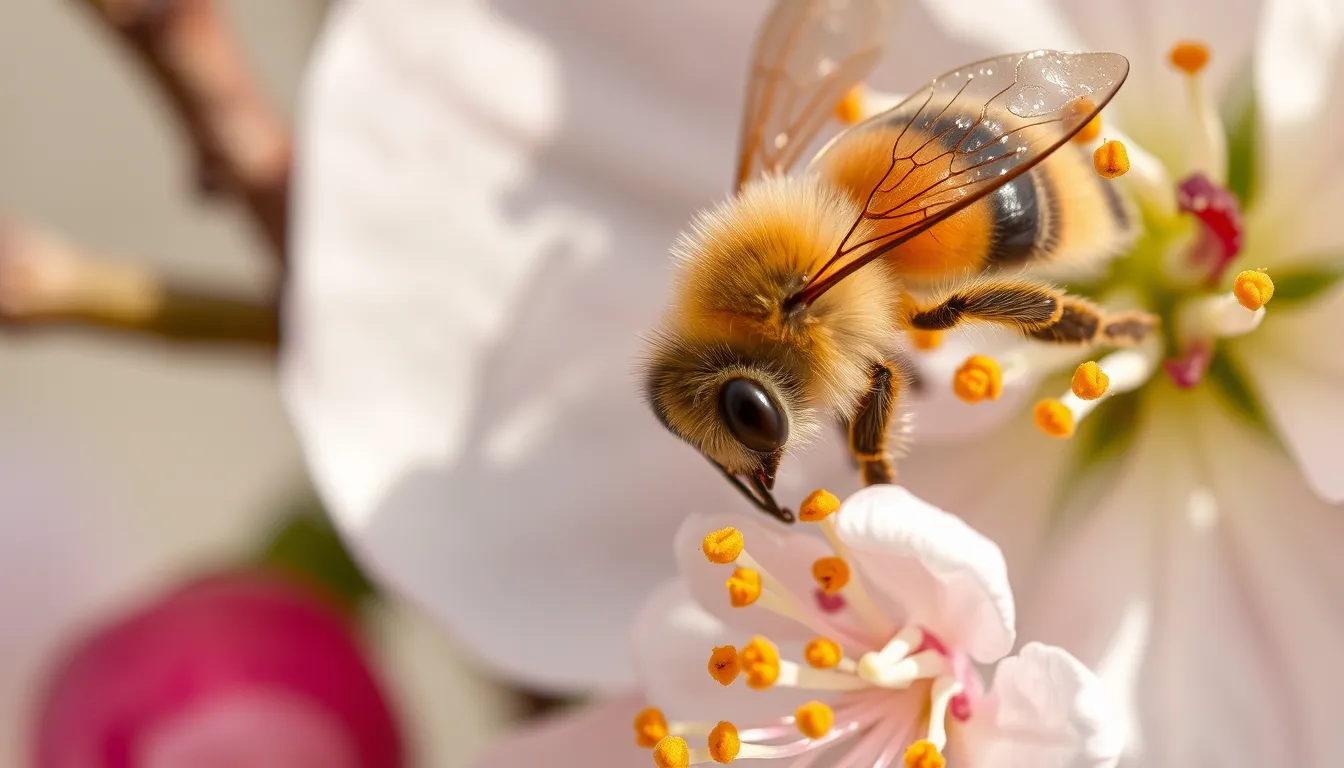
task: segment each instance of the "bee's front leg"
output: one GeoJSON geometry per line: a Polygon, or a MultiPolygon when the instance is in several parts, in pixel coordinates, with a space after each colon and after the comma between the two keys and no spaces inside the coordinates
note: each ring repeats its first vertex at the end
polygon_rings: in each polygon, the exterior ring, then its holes
{"type": "Polygon", "coordinates": [[[849,424],[849,443],[851,452],[858,463],[864,485],[895,483],[896,475],[892,456],[889,450],[889,433],[896,410],[899,395],[904,383],[904,372],[894,363],[883,362],[873,365],[869,386],[849,424]]]}

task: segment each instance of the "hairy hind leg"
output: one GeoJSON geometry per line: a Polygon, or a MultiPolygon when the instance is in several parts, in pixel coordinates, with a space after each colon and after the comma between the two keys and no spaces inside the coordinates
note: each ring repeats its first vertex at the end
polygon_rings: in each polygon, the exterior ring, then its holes
{"type": "Polygon", "coordinates": [[[936,331],[949,330],[967,321],[984,321],[1014,327],[1024,332],[1030,332],[1054,324],[1060,317],[1063,296],[1061,292],[1048,286],[1024,280],[979,280],[955,290],[940,301],[921,308],[916,305],[907,317],[909,326],[918,330],[936,331]]]}
{"type": "Polygon", "coordinates": [[[858,464],[864,485],[895,483],[896,475],[892,456],[889,449],[890,432],[900,392],[904,382],[902,370],[894,363],[877,363],[872,368],[868,390],[860,401],[854,415],[849,421],[849,442],[851,453],[858,464]]]}
{"type": "Polygon", "coordinates": [[[1132,311],[1110,312],[1084,299],[1070,296],[1061,297],[1061,314],[1053,324],[1028,332],[1032,338],[1042,341],[1061,344],[1102,344],[1119,347],[1135,346],[1149,338],[1159,325],[1159,317],[1144,312],[1132,311]]]}

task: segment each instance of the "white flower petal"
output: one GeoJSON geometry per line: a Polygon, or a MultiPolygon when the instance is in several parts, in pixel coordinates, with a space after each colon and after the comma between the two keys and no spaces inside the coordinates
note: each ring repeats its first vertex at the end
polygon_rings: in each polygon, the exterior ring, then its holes
{"type": "Polygon", "coordinates": [[[1061,537],[1029,590],[1021,590],[1024,635],[1061,645],[1097,671],[1114,692],[1132,731],[1128,749],[1137,765],[1221,765],[1236,768],[1272,764],[1331,765],[1344,760],[1344,737],[1329,722],[1337,687],[1331,681],[1344,680],[1344,664],[1332,649],[1344,630],[1344,580],[1336,550],[1344,530],[1344,517],[1312,496],[1288,463],[1242,428],[1211,397],[1161,391],[1131,453],[1135,458],[1116,493],[1061,537]]]}
{"type": "Polygon", "coordinates": [[[819,634],[806,626],[756,604],[742,608],[732,608],[725,584],[735,566],[710,563],[703,552],[702,545],[705,534],[728,527],[735,527],[743,534],[746,552],[772,577],[780,582],[800,603],[802,610],[824,625],[838,627],[856,637],[864,637],[864,626],[848,604],[834,612],[822,611],[817,597],[818,587],[811,574],[811,566],[817,559],[835,555],[828,543],[812,531],[810,526],[799,525],[788,531],[761,515],[725,514],[721,515],[692,515],[683,523],[676,536],[676,555],[683,580],[703,610],[738,631],[760,634],[778,642],[809,640],[819,634]]]}
{"type": "Polygon", "coordinates": [[[469,762],[470,768],[518,768],[522,766],[546,766],[550,768],[625,768],[650,762],[649,752],[635,746],[632,725],[634,717],[645,705],[642,696],[628,692],[573,711],[564,711],[523,727],[469,762]]]}
{"type": "Polygon", "coordinates": [[[997,546],[957,518],[927,503],[900,486],[883,485],[867,487],[846,499],[836,517],[838,536],[850,547],[864,575],[903,610],[905,620],[925,627],[940,637],[949,648],[963,649],[978,661],[993,662],[1009,652],[1014,642],[1014,605],[1003,556],[997,546]]]}
{"type": "Polygon", "coordinates": [[[999,400],[969,404],[958,399],[953,390],[953,382],[957,369],[972,355],[985,355],[1002,362],[1004,354],[1022,343],[1020,334],[981,327],[971,326],[948,333],[938,349],[925,352],[913,351],[911,360],[916,369],[919,385],[907,399],[911,411],[909,435],[916,454],[927,445],[962,442],[968,438],[990,432],[1019,413],[1039,382],[1039,375],[1028,375],[1005,381],[999,400]]]}
{"type": "Polygon", "coordinates": [[[1302,309],[1275,313],[1272,303],[1265,322],[1257,332],[1237,341],[1238,357],[1279,434],[1306,476],[1309,483],[1323,499],[1337,503],[1344,501],[1344,413],[1344,359],[1320,341],[1322,330],[1344,328],[1344,291],[1338,287],[1325,297],[1302,309]]]}
{"type": "Polygon", "coordinates": [[[1339,131],[1333,129],[1344,117],[1344,7],[1333,0],[1267,0],[1259,25],[1254,80],[1261,134],[1259,143],[1261,200],[1251,225],[1257,229],[1289,227],[1294,242],[1309,251],[1336,249],[1344,246],[1344,239],[1334,218],[1344,201],[1344,183],[1322,158],[1337,157],[1344,145],[1339,131]]]}
{"type": "Polygon", "coordinates": [[[1116,724],[1109,694],[1097,676],[1063,649],[1038,643],[1027,643],[1019,654],[998,663],[991,690],[975,707],[970,718],[957,734],[957,745],[965,751],[968,765],[1002,768],[1100,768],[1116,764],[1123,748],[1123,737],[1116,724]]]}
{"type": "MultiPolygon", "coordinates": [[[[742,678],[725,688],[708,673],[708,663],[713,647],[728,645],[740,648],[753,638],[751,633],[729,627],[702,609],[681,580],[675,580],[659,588],[646,602],[635,623],[633,635],[634,658],[639,671],[639,679],[650,705],[661,707],[668,719],[698,722],[728,720],[742,727],[777,719],[794,712],[799,705],[813,699],[827,700],[831,695],[776,686],[766,690],[751,689],[742,678]]],[[[780,642],[781,658],[800,660],[802,644],[780,642]]]]}

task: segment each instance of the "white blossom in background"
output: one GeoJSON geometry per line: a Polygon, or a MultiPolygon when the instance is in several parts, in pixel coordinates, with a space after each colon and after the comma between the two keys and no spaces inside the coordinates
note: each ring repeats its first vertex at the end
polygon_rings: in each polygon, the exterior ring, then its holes
{"type": "MultiPolygon", "coordinates": [[[[647,4],[491,2],[341,4],[316,55],[300,128],[296,255],[284,365],[286,395],[318,486],[362,560],[385,582],[427,607],[484,660],[521,680],[562,690],[622,689],[635,679],[621,641],[643,598],[674,570],[664,544],[686,512],[738,508],[743,504],[699,456],[667,435],[644,410],[632,372],[639,334],[658,316],[670,274],[667,249],[692,212],[727,195],[749,42],[767,2],[647,4]]],[[[1117,357],[1091,355],[1110,376],[1110,394],[1086,401],[1069,391],[1073,361],[1048,360],[1035,348],[953,335],[920,365],[934,389],[914,420],[917,439],[900,468],[904,485],[943,508],[957,511],[1002,547],[1018,588],[1023,635],[1063,646],[1110,683],[1132,755],[1144,764],[1329,765],[1344,759],[1344,738],[1328,721],[1344,669],[1332,649],[1344,634],[1336,570],[1344,440],[1343,357],[1330,329],[1340,326],[1344,295],[1333,281],[1344,244],[1332,213],[1344,204],[1344,186],[1328,160],[1339,152],[1339,3],[1301,0],[1142,2],[1104,10],[1081,2],[1039,0],[1004,9],[977,2],[905,4],[873,86],[905,93],[937,74],[983,56],[1044,46],[1117,51],[1131,59],[1131,77],[1102,118],[1102,138],[1125,141],[1133,166],[1120,183],[1139,203],[1146,234],[1086,295],[1159,310],[1172,337],[1117,357]],[[957,367],[973,352],[990,352],[1006,369],[1001,400],[969,405],[947,396],[957,367]],[[1189,257],[1206,226],[1241,245],[1219,276],[1189,257]],[[1271,301],[1253,312],[1236,299],[1238,274],[1263,268],[1277,287],[1271,301]],[[1173,68],[1168,55],[1179,42],[1196,42],[1209,54],[1205,67],[1173,68]]],[[[848,492],[855,482],[837,440],[784,463],[778,493],[789,498],[819,484],[848,492]]]]}

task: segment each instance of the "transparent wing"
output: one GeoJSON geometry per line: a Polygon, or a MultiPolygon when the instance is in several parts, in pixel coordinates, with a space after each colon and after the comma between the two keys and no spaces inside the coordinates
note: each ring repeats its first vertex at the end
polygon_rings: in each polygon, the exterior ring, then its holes
{"type": "MultiPolygon", "coordinates": [[[[810,168],[835,174],[831,157],[870,158],[872,163],[856,171],[873,182],[864,210],[833,257],[812,274],[806,286],[789,303],[805,306],[847,275],[970,204],[1031,167],[1070,139],[1115,95],[1128,73],[1128,62],[1121,54],[1036,51],[984,60],[939,77],[899,105],[840,134],[816,156],[810,168]]],[[[853,176],[856,170],[851,167],[839,171],[853,176]]]]}
{"type": "Polygon", "coordinates": [[[756,41],[743,118],[737,174],[737,189],[761,173],[785,173],[794,164],[848,90],[870,73],[880,57],[885,32],[888,0],[776,0],[756,41]]]}

